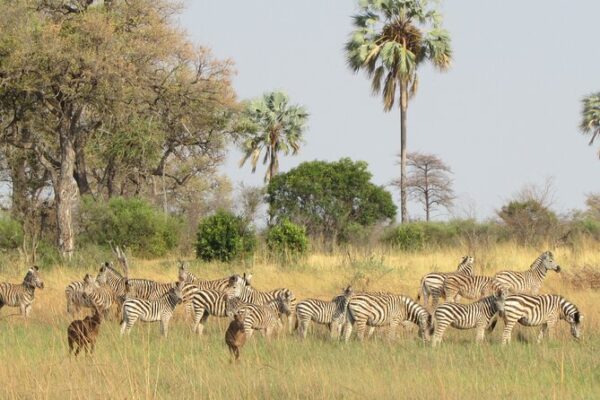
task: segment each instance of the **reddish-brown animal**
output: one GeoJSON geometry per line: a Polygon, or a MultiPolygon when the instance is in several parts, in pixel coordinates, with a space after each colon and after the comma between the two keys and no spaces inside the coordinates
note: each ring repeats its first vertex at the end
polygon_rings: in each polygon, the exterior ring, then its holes
{"type": "Polygon", "coordinates": [[[76,347],[74,355],[77,356],[82,348],[84,349],[86,353],[93,353],[100,326],[102,320],[101,315],[96,308],[96,310],[92,316],[88,316],[82,320],[76,320],[72,321],[67,330],[68,335],[69,353],[73,352],[74,347],[76,347]]]}
{"type": "Polygon", "coordinates": [[[236,313],[227,330],[225,336],[225,341],[231,353],[235,358],[236,362],[239,358],[240,354],[240,349],[245,343],[246,339],[246,335],[244,331],[243,320],[243,316],[237,313],[236,313]]]}

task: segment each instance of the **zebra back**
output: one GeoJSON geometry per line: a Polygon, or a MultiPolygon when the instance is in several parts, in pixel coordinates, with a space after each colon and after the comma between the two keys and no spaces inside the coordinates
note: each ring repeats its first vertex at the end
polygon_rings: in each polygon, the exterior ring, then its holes
{"type": "Polygon", "coordinates": [[[482,297],[492,294],[494,291],[492,286],[493,278],[485,276],[475,276],[454,275],[447,277],[444,287],[444,293],[448,301],[452,301],[457,294],[468,299],[479,299],[482,297]]]}
{"type": "Polygon", "coordinates": [[[471,256],[464,256],[454,272],[433,272],[426,275],[421,279],[419,293],[416,300],[420,300],[422,296],[425,302],[427,300],[427,296],[431,295],[436,299],[444,295],[443,289],[447,277],[454,275],[458,275],[473,276],[473,268],[474,258],[471,256]]]}

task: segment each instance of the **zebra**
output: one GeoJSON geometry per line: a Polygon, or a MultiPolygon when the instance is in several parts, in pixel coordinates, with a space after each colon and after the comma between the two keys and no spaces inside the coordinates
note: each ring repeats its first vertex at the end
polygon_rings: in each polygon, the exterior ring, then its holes
{"type": "MultiPolygon", "coordinates": [[[[185,283],[194,285],[201,289],[209,289],[221,291],[225,291],[228,286],[231,276],[219,279],[209,281],[200,279],[190,272],[186,264],[182,263],[179,268],[178,279],[185,282],[185,283]]],[[[252,278],[252,274],[243,273],[242,278],[249,286],[252,278]]],[[[238,275],[231,275],[236,276],[238,275]]]]}
{"type": "Polygon", "coordinates": [[[67,313],[73,316],[80,311],[81,307],[91,307],[90,303],[84,297],[84,288],[85,284],[84,281],[74,281],[69,283],[65,289],[66,307],[67,313]]]}
{"type": "Polygon", "coordinates": [[[457,275],[448,276],[444,284],[443,293],[446,301],[453,302],[457,302],[462,297],[473,300],[477,300],[483,297],[493,294],[493,278],[486,276],[469,276],[456,274],[457,275]]]}
{"type": "Polygon", "coordinates": [[[474,258],[471,256],[464,256],[458,266],[456,271],[442,273],[433,272],[426,275],[421,279],[419,291],[417,298],[417,302],[423,297],[423,305],[427,308],[430,296],[432,299],[432,308],[435,308],[439,300],[439,298],[443,296],[443,288],[447,277],[454,275],[462,275],[473,276],[473,268],[474,258]]]}
{"type": "Polygon", "coordinates": [[[353,293],[352,287],[348,286],[341,295],[336,296],[330,301],[326,301],[315,299],[307,299],[299,302],[296,306],[296,325],[299,334],[302,338],[306,338],[308,329],[311,321],[321,324],[328,324],[330,331],[330,335],[332,339],[338,339],[342,328],[345,322],[348,303],[353,293]]]}
{"type": "Polygon", "coordinates": [[[577,340],[581,338],[583,331],[582,324],[584,317],[575,305],[562,296],[549,294],[543,295],[535,295],[520,294],[507,296],[504,305],[504,310],[500,313],[505,325],[502,338],[502,345],[510,343],[513,328],[517,322],[524,326],[542,326],[541,330],[538,336],[537,342],[540,343],[545,335],[550,336],[551,329],[555,326],[558,320],[564,320],[570,324],[572,336],[577,340]]]}
{"type": "Polygon", "coordinates": [[[241,288],[241,292],[239,296],[243,302],[251,304],[264,305],[274,300],[282,295],[290,299],[290,313],[286,314],[288,318],[288,324],[290,334],[293,328],[294,317],[296,305],[296,299],[292,291],[286,288],[281,288],[265,292],[256,290],[248,284],[247,284],[241,288]]]}
{"type": "Polygon", "coordinates": [[[44,289],[44,283],[39,273],[39,266],[32,266],[27,272],[21,284],[15,284],[4,282],[0,282],[0,310],[3,306],[16,307],[20,307],[20,314],[26,318],[28,318],[30,313],[32,304],[34,300],[35,288],[44,289]]]}
{"type": "Polygon", "coordinates": [[[105,264],[101,267],[96,279],[99,282],[105,282],[113,291],[115,298],[119,300],[123,300],[127,290],[127,296],[141,299],[152,300],[156,300],[163,297],[166,293],[177,286],[178,282],[160,283],[155,281],[144,279],[129,279],[120,274],[109,262],[105,262],[105,264]],[[126,282],[128,288],[126,290],[126,282]]]}
{"type": "Polygon", "coordinates": [[[353,327],[356,328],[358,340],[363,340],[366,327],[373,327],[388,326],[390,339],[395,336],[395,330],[399,323],[403,325],[403,322],[408,321],[418,325],[419,329],[419,335],[424,341],[428,340],[431,323],[431,316],[425,308],[409,297],[407,296],[381,292],[359,293],[352,296],[348,304],[347,319],[344,328],[344,338],[347,342],[351,335],[353,327]]]}
{"type": "Polygon", "coordinates": [[[497,319],[497,314],[504,309],[505,294],[502,291],[492,296],[489,296],[470,304],[463,304],[447,302],[437,307],[433,314],[433,325],[430,332],[433,336],[432,341],[433,348],[440,343],[446,329],[450,326],[459,329],[469,329],[476,328],[476,343],[483,341],[486,329],[489,333],[494,329],[497,319]]]}
{"type": "Polygon", "coordinates": [[[552,270],[558,273],[561,271],[561,267],[555,262],[552,252],[546,251],[539,256],[532,264],[529,270],[521,272],[515,271],[502,271],[497,273],[494,277],[494,288],[503,290],[510,294],[517,294],[521,293],[534,295],[538,293],[546,276],[547,271],[552,270]]]}
{"type": "Polygon", "coordinates": [[[240,308],[237,312],[241,319],[247,340],[252,336],[254,330],[261,330],[266,337],[269,339],[274,329],[280,330],[282,328],[281,315],[289,315],[292,313],[291,308],[291,302],[293,298],[293,294],[288,291],[282,291],[277,294],[275,298],[264,304],[249,304],[240,308]]]}
{"type": "Polygon", "coordinates": [[[136,298],[132,298],[126,297],[122,307],[121,335],[122,337],[125,333],[129,334],[132,327],[138,319],[147,322],[153,322],[160,321],[160,327],[161,335],[166,337],[168,333],[168,325],[175,308],[183,300],[181,289],[184,283],[179,283],[158,299],[151,300],[136,298]]]}
{"type": "Polygon", "coordinates": [[[90,308],[94,308],[101,312],[105,318],[107,317],[111,307],[115,301],[114,293],[109,286],[100,282],[88,274],[85,275],[84,280],[83,298],[90,308]]]}

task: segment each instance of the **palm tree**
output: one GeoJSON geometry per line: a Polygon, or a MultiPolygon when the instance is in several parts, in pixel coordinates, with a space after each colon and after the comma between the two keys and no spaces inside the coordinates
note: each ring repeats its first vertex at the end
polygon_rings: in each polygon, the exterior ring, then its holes
{"type": "Polygon", "coordinates": [[[428,0],[360,0],[360,13],[353,16],[354,29],[345,47],[349,67],[355,72],[365,70],[372,83],[373,94],[382,93],[385,112],[393,108],[397,94],[399,98],[401,134],[401,175],[400,182],[402,223],[407,221],[406,198],[406,173],[407,155],[406,140],[407,128],[406,124],[408,100],[416,92],[418,84],[417,67],[427,60],[440,70],[444,71],[450,67],[452,55],[449,33],[441,27],[441,16],[436,10],[429,7],[428,0]]]}
{"type": "Polygon", "coordinates": [[[279,162],[279,153],[294,155],[298,153],[302,140],[302,136],[306,126],[308,114],[302,105],[290,105],[288,95],[282,92],[276,91],[270,93],[266,93],[260,98],[247,102],[243,117],[242,131],[247,132],[242,144],[243,157],[239,164],[241,168],[249,158],[252,166],[252,172],[255,172],[261,154],[264,150],[263,164],[269,164],[265,176],[265,182],[269,182],[272,177],[278,172],[279,162]]]}
{"type": "MultiPolygon", "coordinates": [[[[580,128],[584,134],[591,134],[591,139],[588,145],[592,145],[597,136],[600,136],[600,92],[585,97],[582,101],[583,105],[582,116],[582,120],[580,128]]],[[[600,158],[600,150],[598,154],[600,158]]]]}

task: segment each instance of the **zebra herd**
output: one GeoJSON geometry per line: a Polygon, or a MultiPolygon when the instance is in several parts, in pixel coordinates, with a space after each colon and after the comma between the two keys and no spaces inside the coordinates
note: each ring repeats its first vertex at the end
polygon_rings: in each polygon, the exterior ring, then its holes
{"type": "MultiPolygon", "coordinates": [[[[503,344],[510,343],[513,328],[517,323],[524,326],[541,326],[538,341],[549,335],[550,331],[560,319],[570,324],[572,337],[581,338],[583,316],[576,306],[562,296],[549,294],[538,295],[548,271],[561,271],[550,251],[541,254],[526,271],[501,271],[492,276],[477,276],[473,272],[474,257],[464,256],[455,272],[427,274],[421,279],[417,301],[408,296],[383,292],[356,292],[349,286],[331,300],[307,299],[298,302],[290,289],[282,288],[270,291],[260,291],[252,287],[252,274],[232,275],[216,280],[204,280],[191,273],[185,262],[179,266],[177,280],[167,284],[144,279],[129,279],[126,261],[124,276],[109,262],[102,264],[95,278],[87,273],[83,280],[70,283],[65,290],[67,312],[73,315],[83,308],[89,308],[106,318],[112,308],[116,309],[121,321],[121,335],[128,334],[137,321],[160,322],[161,335],[167,336],[169,322],[176,307],[182,303],[192,322],[191,330],[201,336],[209,316],[234,319],[248,339],[255,330],[260,330],[269,338],[274,331],[283,329],[282,319],[287,318],[290,333],[295,324],[299,337],[306,338],[311,323],[329,325],[331,338],[348,341],[354,330],[359,341],[372,335],[375,328],[386,327],[390,338],[394,337],[398,326],[417,326],[419,337],[435,346],[440,343],[447,328],[476,329],[476,342],[482,342],[486,331],[492,331],[499,320],[504,321],[503,344]],[[468,304],[458,303],[461,298],[475,301],[468,304]]],[[[22,316],[28,317],[36,288],[45,287],[36,266],[28,270],[22,284],[0,283],[0,309],[4,306],[20,307],[22,316]]]]}

